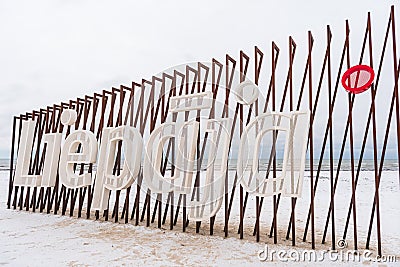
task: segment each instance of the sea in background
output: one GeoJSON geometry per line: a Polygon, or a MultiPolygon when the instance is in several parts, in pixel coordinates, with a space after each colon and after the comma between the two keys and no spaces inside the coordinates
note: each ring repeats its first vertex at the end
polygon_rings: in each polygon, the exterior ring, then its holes
{"type": "MultiPolygon", "coordinates": [[[[385,159],[383,167],[383,171],[396,171],[399,169],[398,160],[396,159],[385,159]]],[[[361,169],[361,171],[374,171],[374,160],[368,159],[363,159],[361,169]]],[[[0,159],[0,171],[8,171],[10,168],[10,159],[0,159]]],[[[341,171],[351,171],[351,161],[348,159],[343,159],[341,165],[341,171]]],[[[330,171],[330,163],[329,159],[323,159],[321,167],[321,171],[330,171]]],[[[237,159],[229,159],[229,170],[236,170],[237,159]]],[[[265,170],[268,165],[268,161],[260,161],[260,170],[265,170]]],[[[315,158],[314,163],[314,170],[318,169],[319,160],[315,158]]],[[[338,160],[334,160],[333,165],[336,171],[338,164],[338,160]]],[[[279,159],[277,165],[278,171],[281,167],[281,162],[279,159]]],[[[355,160],[354,164],[356,171],[358,164],[358,160],[355,160]]],[[[306,171],[309,170],[309,163],[310,162],[306,161],[306,171]]],[[[16,163],[16,160],[14,160],[14,167],[16,163]]],[[[380,163],[378,159],[378,167],[380,163]]]]}

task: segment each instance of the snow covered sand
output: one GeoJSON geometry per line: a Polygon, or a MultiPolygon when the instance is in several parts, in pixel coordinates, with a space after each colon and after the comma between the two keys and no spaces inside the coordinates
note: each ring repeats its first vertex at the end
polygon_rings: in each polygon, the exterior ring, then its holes
{"type": "MultiPolygon", "coordinates": [[[[262,233],[261,242],[257,243],[251,234],[254,223],[254,200],[249,201],[249,208],[246,212],[245,221],[245,240],[239,240],[237,233],[237,202],[234,204],[229,238],[223,238],[222,228],[223,213],[218,213],[214,236],[208,236],[208,223],[202,224],[200,234],[196,234],[191,223],[187,233],[182,233],[179,224],[173,231],[151,227],[128,225],[116,223],[72,218],[68,216],[51,215],[22,211],[8,210],[5,203],[7,194],[8,172],[1,171],[0,176],[0,265],[23,266],[41,266],[45,265],[70,266],[89,265],[93,266],[148,265],[155,266],[178,265],[224,266],[231,265],[264,266],[271,263],[270,259],[262,263],[257,256],[267,243],[269,250],[278,250],[282,249],[302,251],[311,247],[308,239],[306,243],[300,242],[308,209],[309,180],[305,178],[303,199],[299,199],[296,211],[297,245],[294,249],[285,238],[289,209],[289,201],[283,201],[278,213],[279,236],[278,245],[273,245],[273,240],[267,237],[270,227],[271,209],[270,200],[263,210],[261,229],[262,233]]],[[[383,177],[381,189],[381,201],[383,252],[388,255],[397,255],[397,262],[400,262],[400,231],[398,227],[400,220],[400,210],[398,206],[400,198],[397,172],[386,172],[383,177]]],[[[364,172],[360,179],[357,197],[360,249],[365,249],[365,237],[372,203],[373,185],[370,180],[371,172],[364,172]]],[[[329,180],[322,174],[316,197],[316,209],[322,209],[323,212],[316,212],[316,239],[318,252],[329,249],[329,244],[321,245],[321,236],[325,220],[329,194],[329,180]]],[[[338,185],[336,218],[337,226],[337,239],[340,239],[350,197],[348,193],[350,184],[348,178],[342,177],[338,185]]],[[[275,258],[272,264],[280,266],[287,264],[275,258]]],[[[373,232],[371,248],[376,248],[375,233],[373,232]]],[[[320,266],[332,263],[328,258],[319,264],[320,266]]],[[[361,261],[358,265],[369,266],[371,262],[361,261]]],[[[347,238],[351,239],[352,227],[350,224],[347,238]]],[[[339,265],[346,265],[346,262],[334,262],[339,265]]],[[[353,248],[350,242],[349,249],[353,248]]]]}

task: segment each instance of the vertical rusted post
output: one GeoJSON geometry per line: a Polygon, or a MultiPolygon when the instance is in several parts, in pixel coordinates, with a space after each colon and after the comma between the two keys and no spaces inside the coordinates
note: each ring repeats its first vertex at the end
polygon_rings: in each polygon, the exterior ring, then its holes
{"type": "Polygon", "coordinates": [[[313,163],[313,111],[312,102],[313,104],[312,97],[312,53],[311,55],[314,40],[310,30],[308,33],[308,45],[309,51],[308,62],[309,66],[308,70],[309,92],[309,100],[310,118],[309,141],[309,159],[310,165],[309,163],[310,169],[310,190],[311,212],[311,237],[312,249],[315,249],[315,228],[314,217],[315,219],[314,212],[314,192],[313,163]]]}
{"type": "MultiPolygon", "coordinates": [[[[229,118],[229,100],[230,92],[234,75],[234,71],[236,66],[236,61],[226,53],[225,62],[225,84],[226,88],[225,93],[225,99],[224,112],[222,116],[224,118],[229,118]],[[232,65],[232,70],[230,70],[230,62],[232,65]]],[[[225,204],[224,202],[225,210],[225,222],[224,229],[225,237],[229,236],[228,235],[229,229],[229,220],[232,203],[236,185],[237,174],[235,174],[235,178],[234,183],[232,189],[230,200],[229,199],[229,195],[228,184],[229,176],[228,178],[229,173],[228,168],[226,172],[225,183],[225,204]]],[[[230,145],[232,141],[233,131],[235,124],[233,123],[231,132],[230,145]]],[[[236,118],[236,113],[235,116],[236,118]]]]}
{"type": "MultiPolygon", "coordinates": [[[[379,190],[379,186],[383,168],[385,157],[389,135],[391,125],[391,121],[395,104],[396,93],[395,91],[397,87],[398,89],[398,79],[395,81],[394,90],[392,96],[386,127],[386,130],[384,138],[383,145],[381,153],[379,169],[378,180],[378,188],[375,190],[379,190]]],[[[366,245],[366,249],[369,249],[371,233],[372,231],[372,227],[374,216],[376,205],[376,200],[374,197],[374,201],[372,207],[367,238],[366,245]]],[[[397,65],[398,67],[396,73],[396,75],[397,79],[399,77],[400,67],[400,60],[397,65]]],[[[375,195],[377,194],[375,191],[375,195]]]]}
{"type": "MultiPolygon", "coordinates": [[[[355,200],[356,198],[355,194],[356,194],[355,182],[354,169],[354,147],[353,134],[352,111],[353,107],[352,94],[348,92],[348,112],[349,128],[350,154],[351,160],[350,158],[351,168],[351,181],[352,191],[353,213],[353,227],[354,245],[354,249],[357,250],[357,235],[356,204],[355,200]]],[[[350,62],[350,48],[349,41],[348,39],[347,53],[347,66],[349,69],[351,65],[350,62]]],[[[346,34],[347,38],[349,38],[349,32],[350,32],[348,20],[346,20],[346,34]]]]}
{"type": "MultiPolygon", "coordinates": [[[[375,105],[375,101],[376,91],[375,86],[373,83],[370,90],[371,92],[371,110],[372,122],[373,130],[372,128],[373,138],[373,147],[374,167],[375,189],[376,214],[377,218],[377,225],[376,223],[377,229],[378,254],[380,257],[382,252],[381,249],[381,231],[380,224],[379,201],[379,190],[378,163],[378,159],[377,152],[378,154],[377,145],[376,127],[375,105]]],[[[372,33],[370,12],[368,12],[368,20],[367,24],[369,35],[368,34],[369,47],[369,51],[370,67],[373,68],[372,33]]]]}
{"type": "MultiPolygon", "coordinates": [[[[397,50],[396,35],[394,11],[394,6],[391,6],[391,20],[392,26],[391,24],[392,33],[392,37],[393,59],[393,65],[395,84],[395,90],[394,88],[395,95],[396,101],[395,99],[396,115],[397,137],[398,158],[398,166],[400,166],[400,114],[398,84],[397,82],[399,74],[397,72],[397,50]]],[[[400,168],[398,168],[399,174],[399,185],[400,183],[400,168]]]]}
{"type": "Polygon", "coordinates": [[[335,230],[335,218],[334,195],[334,161],[333,144],[334,146],[333,139],[333,131],[332,126],[333,115],[332,92],[332,88],[331,65],[331,44],[332,36],[329,24],[327,27],[327,49],[328,71],[328,94],[329,116],[328,120],[329,136],[329,164],[330,168],[329,172],[330,176],[330,190],[331,214],[331,231],[332,239],[331,250],[335,250],[336,243],[335,230]]]}
{"type": "MultiPolygon", "coordinates": [[[[255,65],[254,63],[255,71],[255,83],[258,87],[259,81],[261,70],[262,63],[264,54],[262,52],[256,45],[255,48],[255,65]]],[[[260,197],[256,196],[256,227],[255,225],[256,232],[256,241],[259,242],[260,238],[260,214],[261,212],[260,197]]],[[[255,103],[255,116],[258,116],[258,102],[259,104],[258,98],[255,103]]]]}
{"type": "MultiPolygon", "coordinates": [[[[20,117],[16,117],[19,122],[18,123],[18,139],[16,143],[17,143],[17,154],[19,150],[19,148],[21,135],[22,125],[22,120],[21,116],[23,115],[18,116],[20,117]]],[[[16,209],[17,205],[18,195],[19,186],[15,186],[13,204],[13,209],[16,209]]],[[[22,189],[24,187],[21,187],[21,191],[22,189]]]]}
{"type": "MultiPolygon", "coordinates": [[[[296,47],[296,45],[294,42],[292,37],[290,35],[289,40],[289,76],[288,74],[289,80],[289,110],[293,112],[293,73],[292,69],[293,67],[293,63],[294,51],[296,47]]],[[[292,197],[291,200],[291,204],[292,224],[292,246],[295,246],[295,241],[296,237],[295,232],[295,225],[296,219],[295,214],[296,198],[292,197]]],[[[291,164],[291,168],[294,168],[293,163],[293,147],[292,149],[291,164]]]]}
{"type": "MultiPolygon", "coordinates": [[[[243,189],[242,185],[239,185],[239,189],[240,205],[240,212],[239,231],[240,239],[243,239],[243,224],[244,216],[243,197],[243,189]]],[[[239,120],[240,118],[239,125],[239,131],[240,137],[241,137],[243,130],[243,106],[241,103],[239,106],[239,120]]],[[[240,51],[240,82],[243,82],[245,79],[243,72],[244,67],[243,62],[243,53],[244,52],[240,51]]]]}
{"type": "Polygon", "coordinates": [[[16,127],[16,123],[17,117],[15,116],[14,115],[13,120],[12,136],[11,145],[10,166],[9,169],[10,169],[9,176],[9,187],[7,204],[7,208],[10,209],[11,199],[12,194],[13,190],[13,184],[14,162],[14,153],[15,143],[16,127]]]}
{"type": "MultiPolygon", "coordinates": [[[[275,43],[276,42],[272,42],[272,61],[271,59],[272,65],[272,112],[276,111],[276,88],[275,79],[276,73],[275,54],[278,49],[275,43]]],[[[275,194],[273,197],[273,227],[272,227],[274,231],[274,244],[277,244],[277,197],[275,194]]],[[[273,178],[276,178],[276,153],[274,153],[273,156],[273,178]]],[[[272,143],[274,147],[276,143],[276,139],[277,131],[273,130],[273,138],[272,143]]],[[[273,185],[276,186],[276,184],[273,185]]]]}

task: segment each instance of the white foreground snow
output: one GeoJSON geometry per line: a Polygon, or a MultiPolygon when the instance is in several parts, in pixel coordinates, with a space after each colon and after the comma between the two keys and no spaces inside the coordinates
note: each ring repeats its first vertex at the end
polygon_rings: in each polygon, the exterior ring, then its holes
{"type": "MultiPolygon", "coordinates": [[[[168,223],[161,229],[157,229],[155,224],[147,228],[143,222],[140,227],[128,224],[81,219],[57,215],[36,213],[6,209],[8,179],[8,172],[1,171],[0,176],[0,265],[21,266],[135,266],[229,266],[265,266],[269,264],[281,266],[294,264],[282,262],[275,257],[273,261],[269,259],[264,262],[258,259],[258,253],[267,243],[269,250],[295,250],[300,252],[311,247],[309,237],[307,242],[301,242],[309,201],[308,194],[309,190],[308,179],[305,180],[303,198],[299,200],[296,210],[297,232],[297,246],[292,248],[290,240],[285,240],[285,236],[289,211],[289,201],[283,202],[278,215],[279,234],[278,245],[273,245],[273,239],[268,237],[270,227],[271,205],[270,200],[263,210],[261,229],[261,240],[258,244],[251,234],[254,223],[254,200],[250,200],[250,205],[245,217],[245,238],[241,241],[236,233],[238,222],[237,209],[238,202],[234,203],[229,239],[223,237],[223,206],[217,217],[214,236],[209,236],[208,222],[203,224],[199,234],[195,234],[192,222],[186,233],[181,233],[181,225],[177,225],[173,231],[167,229],[168,223]]],[[[381,186],[381,211],[383,250],[385,255],[397,255],[397,262],[400,262],[400,211],[399,206],[400,198],[397,172],[387,172],[381,186]]],[[[360,249],[364,250],[366,232],[369,219],[374,187],[370,181],[365,184],[360,177],[360,186],[357,191],[357,197],[360,249]]],[[[330,237],[328,233],[327,244],[321,246],[321,236],[325,219],[329,196],[329,179],[321,179],[316,196],[316,209],[322,209],[322,212],[316,212],[316,241],[318,253],[330,248],[330,237]]],[[[346,179],[339,182],[336,203],[337,239],[340,239],[347,210],[347,206],[351,195],[339,192],[348,192],[350,183],[346,179]]],[[[361,260],[361,262],[334,262],[327,259],[319,263],[311,262],[321,266],[327,264],[372,266],[378,264],[361,260]]],[[[376,243],[374,229],[371,242],[371,249],[375,249],[376,243]]],[[[350,223],[348,238],[352,239],[352,227],[350,223]]],[[[379,266],[394,265],[397,263],[381,264],[379,266]]],[[[367,177],[370,173],[366,172],[362,177],[367,177]]],[[[350,241],[348,249],[353,249],[350,241]]],[[[301,262],[303,266],[310,262],[301,262]]]]}

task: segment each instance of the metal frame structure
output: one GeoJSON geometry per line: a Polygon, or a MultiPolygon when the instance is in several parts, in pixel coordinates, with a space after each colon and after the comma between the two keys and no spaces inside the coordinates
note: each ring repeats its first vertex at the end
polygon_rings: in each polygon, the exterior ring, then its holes
{"type": "MultiPolygon", "coordinates": [[[[43,133],[64,133],[67,137],[71,131],[79,129],[90,129],[100,141],[103,127],[110,126],[130,125],[139,128],[141,135],[151,133],[155,126],[166,121],[170,96],[206,91],[210,80],[214,100],[223,99],[225,105],[222,114],[217,114],[214,105],[210,111],[208,117],[234,118],[231,133],[240,135],[252,117],[267,111],[291,111],[305,108],[310,110],[310,123],[308,145],[308,155],[310,182],[309,209],[302,238],[305,242],[309,237],[314,250],[317,239],[326,244],[330,225],[331,248],[335,249],[337,234],[337,225],[335,195],[342,171],[345,152],[350,149],[351,196],[343,236],[345,240],[348,236],[349,224],[353,227],[352,239],[355,249],[359,248],[359,239],[357,225],[357,187],[369,139],[372,133],[372,143],[375,185],[368,232],[364,247],[369,248],[375,219],[377,247],[378,254],[382,255],[380,209],[380,186],[387,148],[390,141],[389,133],[395,123],[398,158],[400,162],[400,120],[398,83],[400,62],[397,56],[395,9],[392,5],[377,66],[373,59],[372,20],[369,12],[358,63],[367,64],[376,71],[376,79],[367,93],[371,95],[364,133],[360,148],[354,139],[354,113],[358,106],[354,95],[345,93],[340,86],[341,74],[354,63],[350,54],[350,25],[346,20],[345,37],[341,54],[335,55],[332,46],[333,35],[329,25],[326,29],[325,51],[321,68],[317,68],[313,35],[309,31],[305,67],[299,71],[301,65],[296,58],[299,48],[293,38],[289,36],[288,47],[288,68],[278,68],[281,49],[272,41],[269,73],[264,69],[268,68],[264,53],[256,46],[254,50],[254,83],[267,95],[263,104],[258,100],[249,106],[232,102],[231,90],[235,87],[235,79],[241,82],[249,78],[251,57],[241,50],[238,63],[232,56],[226,55],[224,64],[215,59],[211,60],[211,67],[201,63],[186,66],[184,74],[177,70],[136,83],[96,93],[17,116],[13,118],[10,162],[8,208],[59,214],[81,217],[84,212],[87,219],[92,218],[109,220],[109,212],[116,223],[121,219],[126,223],[139,224],[145,220],[148,227],[157,220],[157,228],[167,223],[168,211],[170,230],[181,220],[183,232],[189,224],[186,209],[186,195],[175,196],[171,192],[167,197],[167,202],[163,203],[161,194],[157,194],[152,210],[152,194],[150,190],[141,195],[143,172],[132,187],[115,193],[114,203],[109,203],[109,209],[102,214],[91,212],[92,186],[73,190],[59,185],[58,178],[55,188],[27,188],[14,186],[14,163],[19,145],[22,121],[31,119],[36,122],[35,137],[30,166],[30,174],[39,174],[43,166],[46,147],[42,143],[43,133]],[[383,89],[379,87],[384,64],[391,64],[383,59],[390,51],[391,45],[393,72],[384,74],[393,78],[392,95],[389,106],[382,148],[378,147],[377,109],[387,109],[388,104],[375,102],[376,98],[383,89]],[[323,160],[329,160],[330,201],[322,236],[318,235],[315,226],[315,199],[321,174],[323,160]],[[346,108],[346,101],[339,101],[339,97],[347,97],[347,116],[343,136],[334,135],[334,127],[343,122],[334,119],[335,110],[346,108]],[[59,120],[63,109],[76,109],[78,116],[75,125],[64,127],[59,120]],[[323,141],[315,139],[316,122],[323,131],[323,141]],[[333,71],[333,58],[340,59],[337,72],[333,71]],[[341,143],[340,152],[335,154],[334,147],[335,143],[341,143]],[[328,102],[325,116],[321,109],[322,102],[328,102]],[[279,86],[277,81],[286,75],[283,86],[279,86]],[[299,87],[295,83],[295,77],[300,77],[299,87]],[[120,214],[120,200],[124,203],[120,214]],[[267,85],[260,82],[268,78],[267,85]],[[357,158],[354,150],[360,151],[357,158]],[[328,99],[321,99],[325,94],[328,99]],[[225,92],[220,88],[225,86],[225,92]]],[[[224,236],[238,233],[240,238],[244,237],[244,222],[246,209],[250,204],[249,196],[237,182],[238,176],[234,177],[233,189],[229,190],[227,172],[224,200],[224,211],[217,214],[224,217],[224,236]],[[239,225],[231,225],[230,215],[236,200],[239,201],[239,225]]],[[[291,198],[291,218],[281,218],[280,227],[288,220],[286,239],[291,239],[292,245],[296,245],[296,209],[297,198],[291,198]]],[[[273,214],[269,235],[278,244],[278,211],[281,199],[279,195],[272,198],[273,214]]],[[[255,200],[256,219],[253,234],[260,242],[260,217],[263,207],[269,200],[257,196],[255,200]]],[[[119,173],[122,149],[120,144],[116,157],[114,172],[119,173]]],[[[198,141],[197,159],[202,159],[205,143],[198,141]]],[[[94,166],[81,164],[76,170],[92,172],[94,166]]],[[[166,157],[174,157],[174,143],[169,143],[166,157]]],[[[215,216],[210,219],[210,235],[214,234],[215,216]]],[[[271,166],[274,175],[278,167],[274,157],[271,166]]],[[[200,186],[200,176],[197,172],[195,185],[200,186]]],[[[196,233],[201,229],[201,222],[196,222],[196,233]]],[[[167,167],[167,160],[164,161],[163,172],[167,167]]],[[[172,115],[174,122],[178,115],[172,115]]],[[[191,198],[196,196],[195,189],[191,198]]]]}

